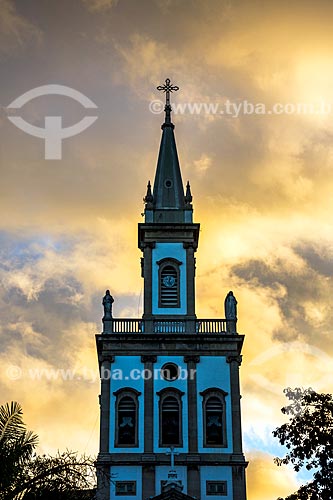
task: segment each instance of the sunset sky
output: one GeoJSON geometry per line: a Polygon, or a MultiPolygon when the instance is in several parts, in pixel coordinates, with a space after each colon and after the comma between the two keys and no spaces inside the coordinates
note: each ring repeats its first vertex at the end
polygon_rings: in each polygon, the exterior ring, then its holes
{"type": "Polygon", "coordinates": [[[0,403],[15,400],[23,404],[25,423],[40,436],[39,453],[70,449],[94,454],[98,452],[99,383],[94,334],[101,332],[102,298],[108,287],[115,299],[115,317],[139,317],[142,313],[142,280],[140,276],[140,252],[137,248],[137,223],[142,221],[143,201],[148,179],[153,181],[164,115],[150,112],[151,101],[162,97],[156,89],[168,77],[181,89],[171,97],[174,104],[213,103],[223,110],[226,102],[261,104],[271,111],[275,103],[312,106],[316,113],[289,112],[237,114],[174,112],[173,117],[183,180],[191,180],[195,221],[202,223],[197,260],[197,317],[222,319],[224,296],[232,289],[238,301],[238,330],[246,335],[241,369],[243,426],[249,500],[271,500],[295,491],[305,476],[273,464],[273,457],[284,453],[271,431],[286,420],[279,410],[285,403],[284,387],[309,387],[322,392],[332,392],[333,248],[332,244],[333,180],[333,3],[329,0],[308,1],[140,0],[0,0],[0,63],[1,67],[0,152],[0,254],[0,403]],[[8,121],[10,103],[28,90],[47,84],[62,84],[83,93],[98,106],[91,111],[66,96],[45,96],[32,100],[14,114],[37,126],[44,127],[44,116],[62,116],[64,126],[73,125],[87,115],[98,115],[96,122],[78,136],[63,140],[62,160],[44,160],[44,140],[26,134],[8,121]],[[74,380],[34,378],[37,370],[76,370],[74,380]]]}

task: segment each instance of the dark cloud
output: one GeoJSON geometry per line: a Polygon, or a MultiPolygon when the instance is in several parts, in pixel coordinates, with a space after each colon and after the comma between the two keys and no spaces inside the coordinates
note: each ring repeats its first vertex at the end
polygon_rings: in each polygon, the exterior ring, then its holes
{"type": "Polygon", "coordinates": [[[327,278],[332,279],[333,262],[333,257],[327,248],[314,245],[310,245],[305,243],[300,245],[294,249],[307,263],[310,268],[315,272],[327,278]]]}
{"type": "Polygon", "coordinates": [[[332,269],[332,260],[325,255],[325,249],[319,246],[313,247],[299,245],[294,251],[296,256],[304,260],[304,266],[294,266],[286,260],[272,256],[269,262],[264,260],[254,259],[232,267],[232,273],[242,280],[244,285],[259,290],[264,287],[274,297],[274,290],[281,290],[285,292],[275,295],[275,299],[278,304],[284,319],[283,330],[275,331],[274,338],[282,341],[303,340],[319,345],[323,344],[330,329],[333,315],[333,306],[328,299],[333,294],[333,282],[328,269],[332,269]],[[320,318],[312,315],[313,308],[320,311],[320,318]]]}
{"type": "MultiPolygon", "coordinates": [[[[32,239],[16,238],[13,234],[1,233],[1,239],[2,243],[1,250],[3,264],[1,272],[1,281],[0,312],[2,320],[2,334],[0,338],[1,349],[4,353],[7,348],[15,346],[20,352],[42,359],[46,359],[52,364],[62,363],[69,356],[70,352],[64,349],[67,333],[77,322],[89,322],[93,318],[89,303],[82,300],[83,296],[82,286],[74,275],[60,269],[55,274],[52,268],[39,273],[35,271],[43,260],[50,246],[41,242],[41,238],[32,239]],[[24,332],[28,325],[31,330],[30,334],[24,332]],[[13,275],[17,275],[17,281],[13,280],[13,275]],[[53,276],[48,278],[48,273],[53,276]]],[[[65,246],[58,242],[58,251],[65,246]]]]}

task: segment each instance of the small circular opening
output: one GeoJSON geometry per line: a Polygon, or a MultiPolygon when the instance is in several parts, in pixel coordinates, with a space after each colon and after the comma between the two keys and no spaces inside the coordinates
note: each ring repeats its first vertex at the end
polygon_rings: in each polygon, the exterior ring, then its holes
{"type": "Polygon", "coordinates": [[[172,363],[166,363],[161,369],[161,374],[164,379],[168,381],[174,381],[178,379],[179,375],[179,368],[176,364],[172,363]]]}
{"type": "Polygon", "coordinates": [[[165,187],[167,188],[171,188],[172,186],[172,180],[170,179],[166,179],[164,185],[165,183],[165,187]]]}

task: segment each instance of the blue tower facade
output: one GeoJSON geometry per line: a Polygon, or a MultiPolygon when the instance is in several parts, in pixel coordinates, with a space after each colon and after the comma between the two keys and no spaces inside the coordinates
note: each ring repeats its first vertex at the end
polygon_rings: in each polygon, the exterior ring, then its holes
{"type": "Polygon", "coordinates": [[[96,336],[97,349],[101,378],[100,410],[100,450],[97,463],[99,500],[108,500],[120,497],[127,500],[164,499],[209,499],[246,500],[245,470],[247,465],[242,450],[239,373],[244,336],[237,332],[237,303],[231,291],[225,301],[226,319],[198,319],[195,312],[195,253],[198,246],[199,224],[193,222],[192,196],[189,182],[184,190],[171,117],[170,92],[177,89],[168,80],[162,89],[166,92],[165,121],[162,126],[162,136],[153,189],[149,181],[145,198],[145,221],[138,225],[138,245],[142,252],[141,269],[144,285],[144,309],[142,319],[117,319],[112,316],[112,297],[108,293],[104,298],[103,332],[96,336]]]}

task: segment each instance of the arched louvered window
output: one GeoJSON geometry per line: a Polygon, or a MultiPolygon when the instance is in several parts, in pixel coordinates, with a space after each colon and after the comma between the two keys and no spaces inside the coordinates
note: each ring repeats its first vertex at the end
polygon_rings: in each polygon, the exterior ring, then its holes
{"type": "Polygon", "coordinates": [[[180,276],[179,265],[182,263],[174,259],[164,259],[156,264],[160,265],[159,266],[159,307],[172,308],[176,308],[180,307],[180,276]]]}
{"type": "Polygon", "coordinates": [[[180,433],[180,427],[179,423],[180,417],[179,404],[176,398],[171,396],[164,399],[162,406],[162,441],[164,445],[179,445],[180,433]]]}
{"type": "Polygon", "coordinates": [[[200,394],[203,396],[203,405],[204,445],[206,447],[227,447],[226,430],[226,408],[225,399],[226,393],[220,389],[209,389],[200,394]]]}
{"type": "Polygon", "coordinates": [[[184,393],[177,390],[172,390],[166,389],[158,393],[160,397],[159,407],[160,411],[160,434],[159,445],[163,447],[175,446],[182,447],[182,404],[181,397],[184,393]]]}
{"type": "Polygon", "coordinates": [[[205,431],[206,437],[206,445],[223,445],[223,430],[222,426],[223,412],[223,407],[221,402],[219,398],[215,397],[212,397],[207,400],[206,407],[206,427],[205,431]]]}
{"type": "Polygon", "coordinates": [[[114,393],[117,397],[116,400],[115,439],[115,447],[134,447],[138,446],[138,397],[139,393],[133,389],[123,389],[114,393]]]}

